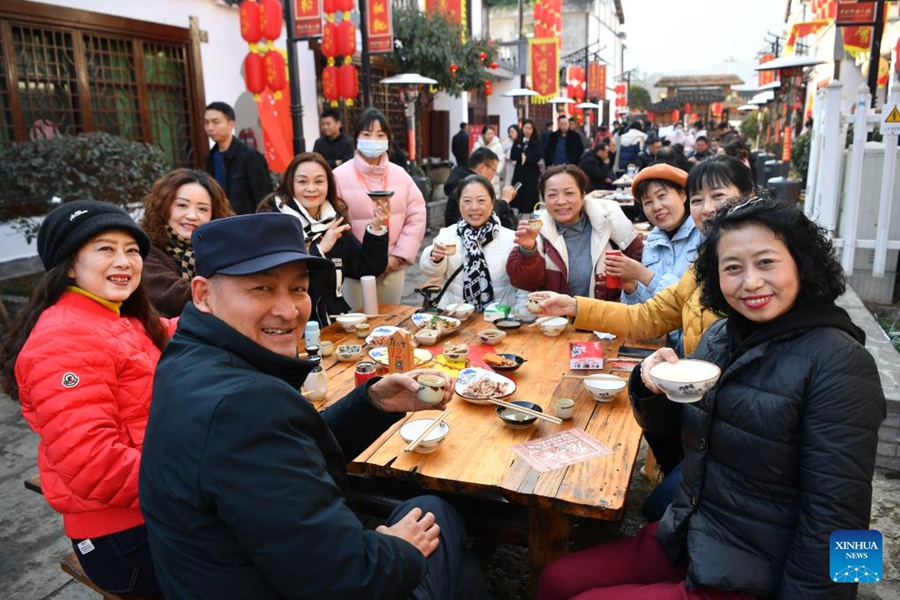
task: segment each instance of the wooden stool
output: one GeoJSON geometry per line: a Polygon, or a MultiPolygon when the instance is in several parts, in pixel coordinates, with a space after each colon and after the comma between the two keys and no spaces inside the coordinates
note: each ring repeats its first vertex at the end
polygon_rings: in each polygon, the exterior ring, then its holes
{"type": "Polygon", "coordinates": [[[120,596],[107,592],[96,586],[90,578],[85,574],[75,553],[73,552],[62,557],[60,561],[60,566],[63,571],[68,574],[74,579],[87,586],[100,594],[107,600],[123,600],[120,596]]]}
{"type": "Polygon", "coordinates": [[[662,475],[652,450],[648,446],[647,455],[644,465],[641,467],[640,472],[646,479],[652,483],[658,483],[662,480],[662,475]]]}

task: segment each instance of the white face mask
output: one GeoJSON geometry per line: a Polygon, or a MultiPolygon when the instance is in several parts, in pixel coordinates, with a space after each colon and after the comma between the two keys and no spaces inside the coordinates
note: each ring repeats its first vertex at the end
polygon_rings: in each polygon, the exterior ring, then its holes
{"type": "Polygon", "coordinates": [[[357,150],[365,157],[373,159],[381,157],[388,150],[389,144],[387,140],[361,139],[357,139],[357,150]]]}

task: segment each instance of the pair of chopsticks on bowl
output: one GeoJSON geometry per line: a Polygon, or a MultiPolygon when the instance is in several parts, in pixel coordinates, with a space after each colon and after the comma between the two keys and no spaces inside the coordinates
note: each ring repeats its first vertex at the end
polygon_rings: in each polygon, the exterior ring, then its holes
{"type": "Polygon", "coordinates": [[[452,410],[452,408],[447,408],[414,440],[407,445],[404,449],[404,452],[412,452],[430,433],[442,423],[452,410]]]}
{"type": "Polygon", "coordinates": [[[499,406],[535,417],[556,424],[562,424],[562,419],[561,418],[540,412],[501,400],[493,398],[483,398],[483,399],[499,406]]]}

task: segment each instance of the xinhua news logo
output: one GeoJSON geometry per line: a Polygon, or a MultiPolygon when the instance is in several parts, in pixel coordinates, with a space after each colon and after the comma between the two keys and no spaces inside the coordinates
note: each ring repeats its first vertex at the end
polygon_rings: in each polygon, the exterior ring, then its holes
{"type": "Polygon", "coordinates": [[[832,533],[830,539],[830,568],[832,580],[839,583],[875,583],[880,581],[882,577],[882,534],[875,530],[839,530],[832,533]]]}

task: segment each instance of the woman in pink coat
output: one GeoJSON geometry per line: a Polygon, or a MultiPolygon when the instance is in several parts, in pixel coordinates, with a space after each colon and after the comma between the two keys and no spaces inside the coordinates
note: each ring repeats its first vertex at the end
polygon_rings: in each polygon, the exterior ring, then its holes
{"type": "MultiPolygon", "coordinates": [[[[398,304],[402,297],[405,278],[405,269],[414,263],[425,232],[426,224],[426,210],[424,198],[411,177],[400,167],[390,162],[387,155],[391,140],[391,130],[385,115],[371,106],[361,113],[356,124],[354,135],[357,150],[353,159],[337,167],[334,171],[339,196],[346,202],[352,232],[361,242],[367,225],[372,222],[376,204],[367,193],[378,191],[392,191],[394,195],[383,201],[390,217],[388,222],[389,234],[388,267],[377,279],[378,303],[398,304]]],[[[344,296],[354,310],[362,306],[359,280],[346,280],[344,286],[344,296]]]]}

